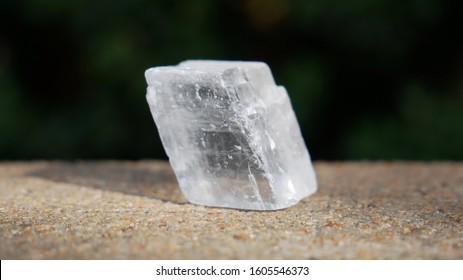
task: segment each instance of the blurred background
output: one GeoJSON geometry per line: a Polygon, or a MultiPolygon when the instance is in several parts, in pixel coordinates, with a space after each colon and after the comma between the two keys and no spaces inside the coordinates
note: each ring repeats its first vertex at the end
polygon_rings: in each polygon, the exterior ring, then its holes
{"type": "Polygon", "coordinates": [[[412,160],[463,160],[463,1],[435,0],[231,0],[227,1],[207,0],[186,1],[112,0],[2,0],[0,4],[0,160],[57,159],[121,159],[166,158],[145,98],[144,70],[152,66],[170,65],[189,59],[255,60],[269,63],[277,82],[287,88],[312,157],[317,160],[397,159],[412,160]]]}

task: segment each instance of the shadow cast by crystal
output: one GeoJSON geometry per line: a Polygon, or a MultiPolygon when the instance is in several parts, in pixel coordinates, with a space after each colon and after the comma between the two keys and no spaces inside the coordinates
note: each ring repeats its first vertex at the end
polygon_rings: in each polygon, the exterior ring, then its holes
{"type": "Polygon", "coordinates": [[[76,163],[66,163],[52,164],[51,166],[33,171],[27,175],[62,183],[66,183],[108,191],[119,192],[126,194],[147,197],[180,204],[186,203],[187,201],[181,192],[174,174],[172,170],[168,165],[152,163],[140,163],[114,164],[110,162],[100,162],[98,163],[82,162],[76,163]]]}

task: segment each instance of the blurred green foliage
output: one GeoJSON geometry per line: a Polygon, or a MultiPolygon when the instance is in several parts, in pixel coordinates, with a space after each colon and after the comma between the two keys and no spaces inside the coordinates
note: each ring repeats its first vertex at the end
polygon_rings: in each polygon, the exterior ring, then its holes
{"type": "Polygon", "coordinates": [[[186,59],[260,60],[270,64],[277,81],[288,89],[308,147],[314,159],[372,159],[463,160],[463,7],[459,1],[437,0],[304,0],[173,1],[123,0],[117,1],[59,0],[3,0],[0,4],[0,159],[161,158],[165,156],[145,99],[144,69],[154,66],[175,64],[186,59]]]}

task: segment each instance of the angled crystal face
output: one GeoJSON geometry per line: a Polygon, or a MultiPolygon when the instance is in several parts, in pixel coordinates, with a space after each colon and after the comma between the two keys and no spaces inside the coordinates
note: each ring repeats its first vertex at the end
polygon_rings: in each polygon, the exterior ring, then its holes
{"type": "Polygon", "coordinates": [[[183,192],[190,202],[203,205],[243,209],[266,210],[275,210],[291,206],[316,191],[317,187],[315,174],[295,116],[285,89],[275,85],[270,69],[265,63],[256,62],[196,61],[185,61],[177,66],[159,67],[148,69],[145,74],[148,84],[147,99],[165,149],[183,192]]]}

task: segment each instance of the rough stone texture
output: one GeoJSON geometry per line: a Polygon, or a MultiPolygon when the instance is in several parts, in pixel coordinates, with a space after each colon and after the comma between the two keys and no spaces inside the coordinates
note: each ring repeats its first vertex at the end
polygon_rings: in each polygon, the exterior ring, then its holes
{"type": "Polygon", "coordinates": [[[168,163],[152,161],[132,162],[52,162],[0,163],[0,259],[151,259],[337,259],[463,259],[463,163],[316,163],[315,167],[320,183],[319,192],[288,209],[266,212],[211,208],[187,204],[178,187],[168,163]]]}

